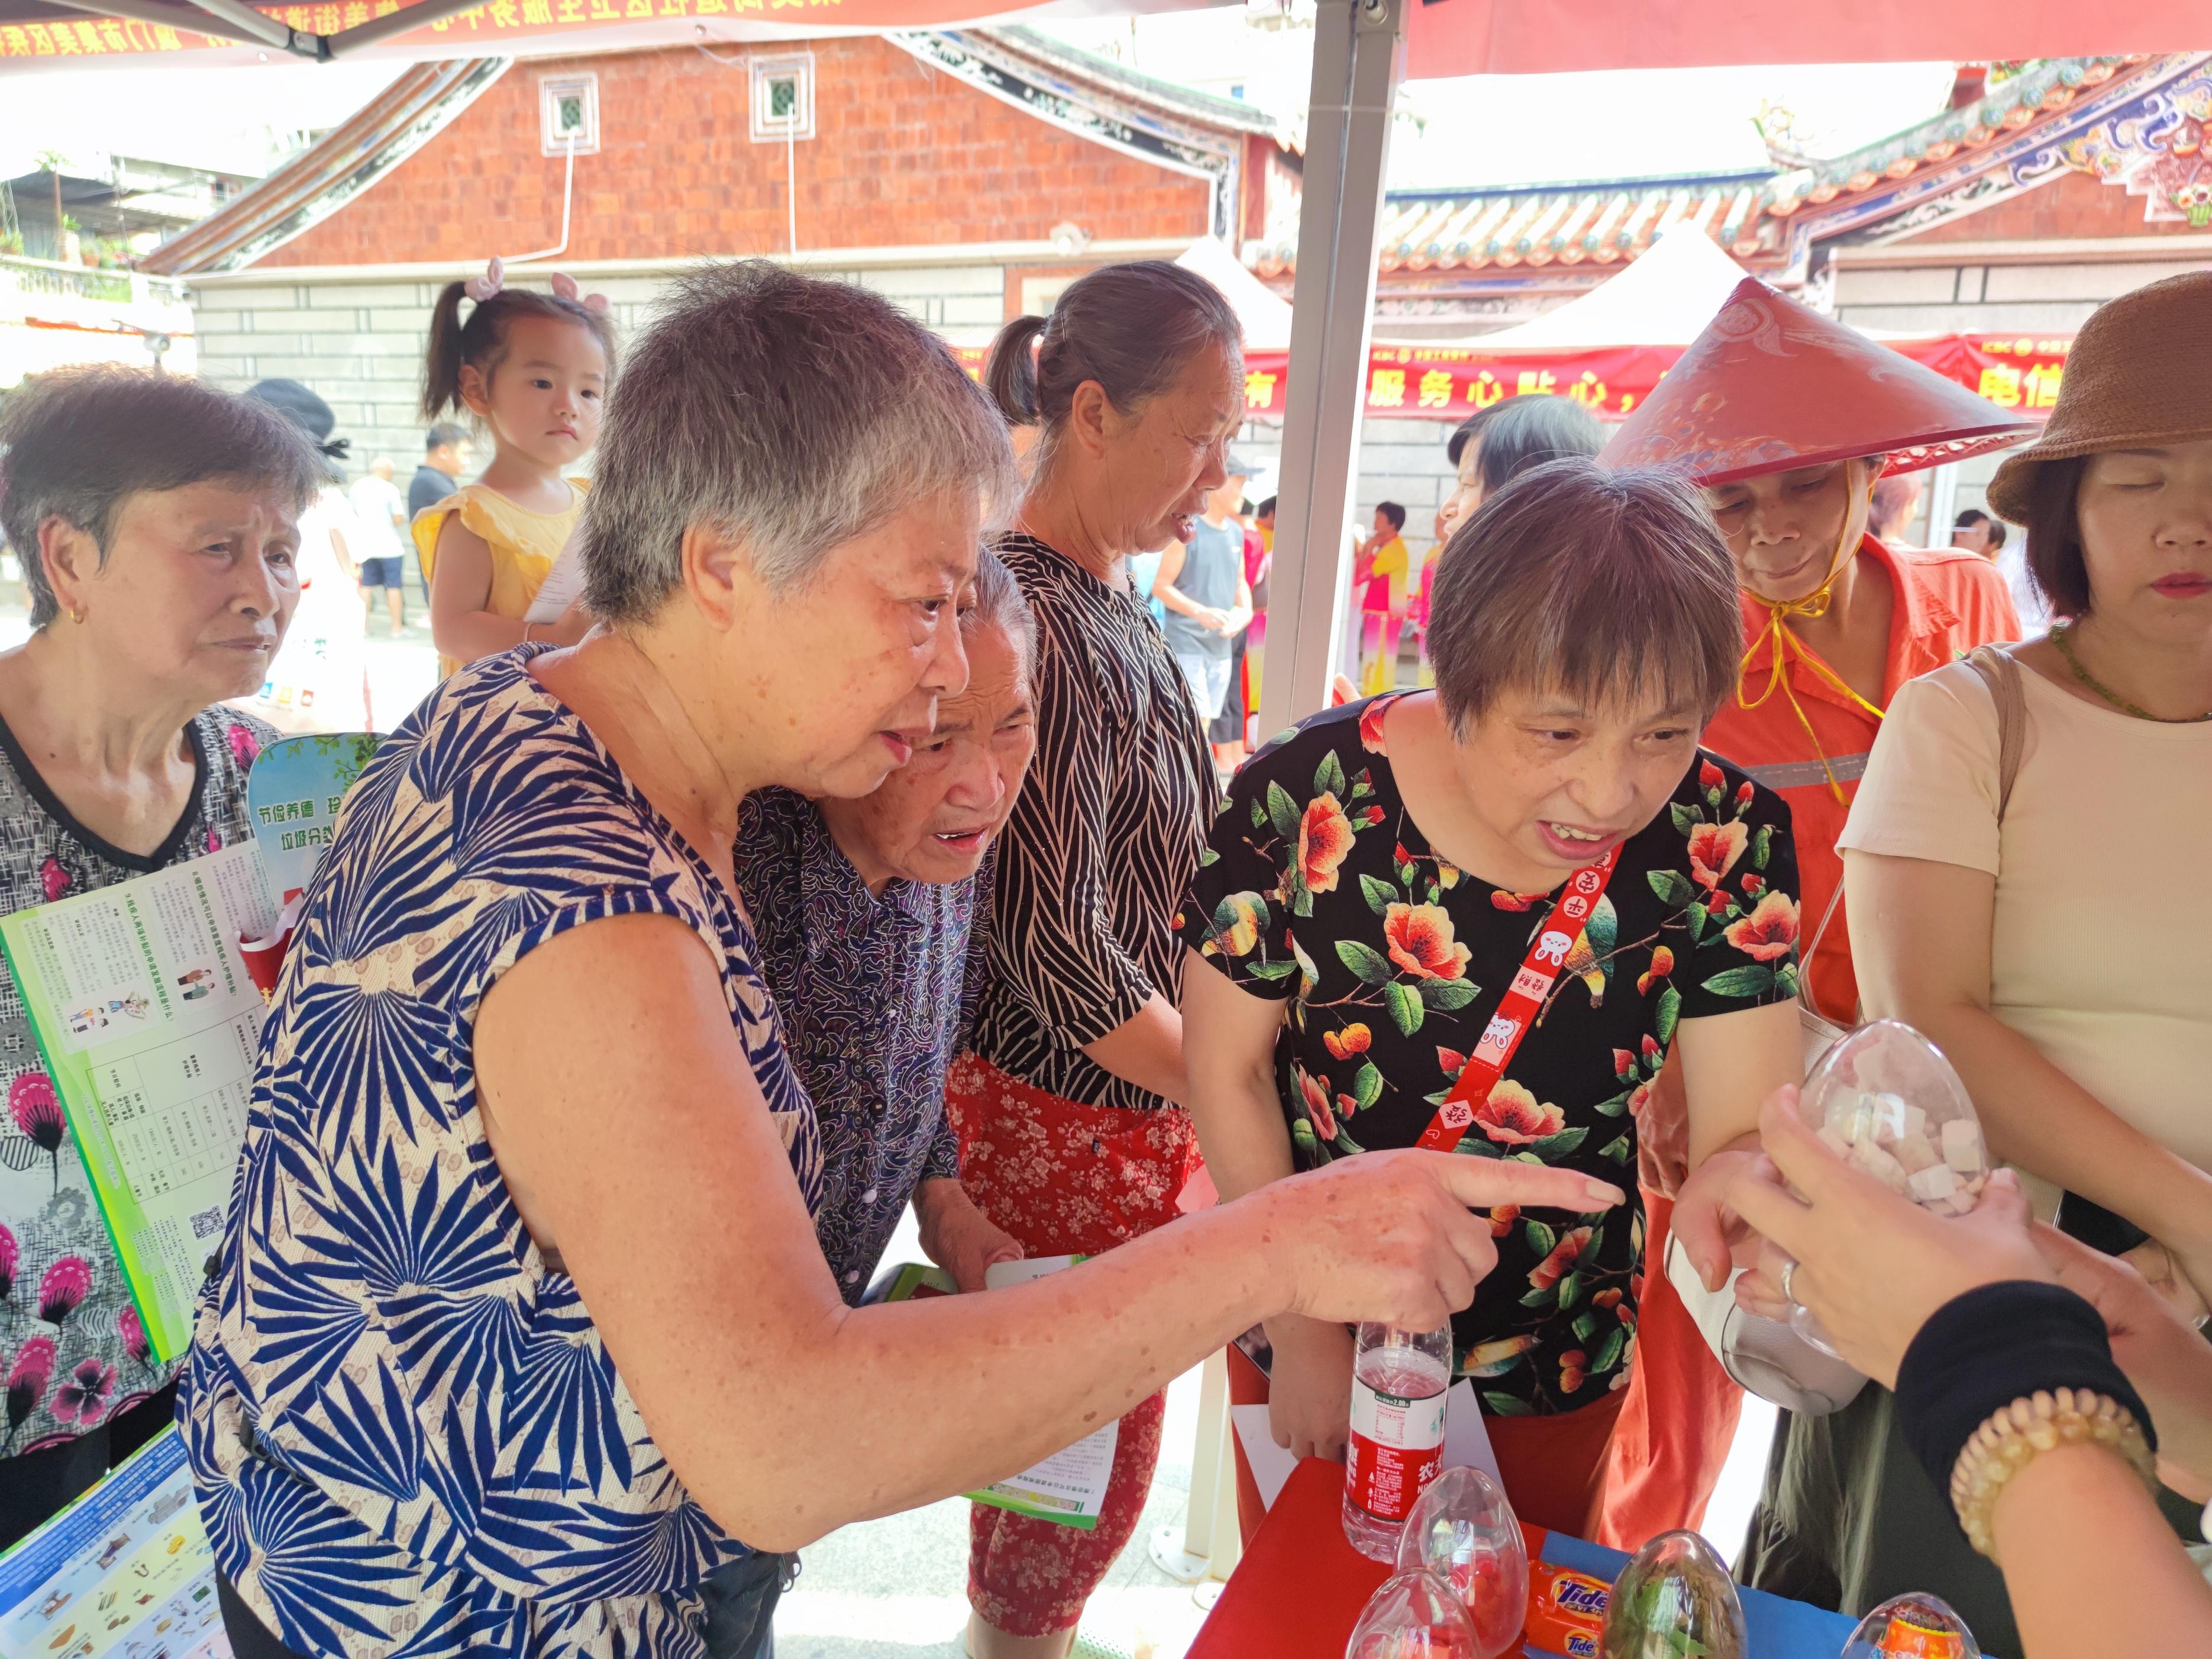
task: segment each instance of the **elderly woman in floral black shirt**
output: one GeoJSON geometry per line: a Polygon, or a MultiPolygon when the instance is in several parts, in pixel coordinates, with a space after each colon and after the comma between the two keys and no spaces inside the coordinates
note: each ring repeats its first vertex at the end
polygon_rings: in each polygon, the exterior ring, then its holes
{"type": "MultiPolygon", "coordinates": [[[[1638,1114],[1671,1046],[1681,1045],[1698,1172],[1683,1190],[1675,1226],[1710,1282],[1719,1279],[1727,1254],[1718,1191],[1730,1165],[1750,1157],[1759,1102],[1799,1072],[1796,873],[1786,805],[1697,748],[1698,735],[1733,681],[1740,627],[1728,554],[1696,499],[1671,479],[1569,459],[1535,468],[1494,495],[1448,544],[1431,591],[1436,692],[1378,697],[1312,717],[1252,760],[1214,825],[1182,920],[1191,1106],[1216,1182],[1231,1196],[1334,1158],[1421,1143],[1472,1156],[1571,1166],[1618,1179],[1634,1169],[1638,1114]]],[[[1632,1358],[1644,1225],[1635,1202],[1552,1224],[1504,1206],[1491,1213],[1501,1264],[1454,1324],[1458,1364],[1480,1389],[1509,1493],[1523,1519],[1582,1534],[1632,1358]]],[[[1301,1454],[1340,1455],[1353,1355],[1345,1328],[1295,1317],[1269,1322],[1275,1437],[1301,1454]]]]}

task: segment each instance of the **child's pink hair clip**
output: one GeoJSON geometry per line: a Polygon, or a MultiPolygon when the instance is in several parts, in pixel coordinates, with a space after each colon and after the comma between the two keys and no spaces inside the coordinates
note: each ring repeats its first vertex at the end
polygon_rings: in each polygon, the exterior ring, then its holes
{"type": "Polygon", "coordinates": [[[562,300],[580,304],[590,312],[603,313],[609,309],[609,301],[603,294],[596,293],[583,295],[574,279],[563,272],[554,272],[550,277],[550,286],[555,295],[562,300]]]}
{"type": "Polygon", "coordinates": [[[495,256],[489,261],[483,276],[468,279],[464,285],[464,291],[471,299],[480,304],[495,298],[502,290],[504,269],[502,259],[495,256]]]}

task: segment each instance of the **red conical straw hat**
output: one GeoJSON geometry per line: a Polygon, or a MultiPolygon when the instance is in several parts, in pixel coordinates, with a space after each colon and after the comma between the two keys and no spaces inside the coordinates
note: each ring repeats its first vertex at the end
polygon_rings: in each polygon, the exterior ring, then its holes
{"type": "Polygon", "coordinates": [[[1617,432],[1601,457],[1606,465],[1686,466],[1704,486],[1862,456],[1887,456],[1890,472],[1910,471],[2019,443],[2035,434],[2038,423],[2000,408],[1900,354],[1784,295],[1755,278],[1747,278],[1656,387],[1617,432]]]}

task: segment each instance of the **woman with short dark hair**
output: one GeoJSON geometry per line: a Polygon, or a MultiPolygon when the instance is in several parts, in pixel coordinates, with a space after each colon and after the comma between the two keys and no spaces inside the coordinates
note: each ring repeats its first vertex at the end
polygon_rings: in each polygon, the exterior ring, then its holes
{"type": "Polygon", "coordinates": [[[1438,510],[1435,528],[1439,550],[1456,527],[1472,515],[1484,499],[1522,471],[1553,460],[1597,455],[1606,445],[1606,429],[1583,404],[1557,396],[1525,396],[1506,399],[1470,416],[1449,439],[1446,451],[1455,472],[1455,487],[1438,510]]]}
{"type": "MultiPolygon", "coordinates": [[[[270,729],[223,704],[259,689],[296,605],[298,517],[320,483],[320,462],[280,414],[186,378],[106,367],[59,371],[10,396],[0,424],[0,526],[21,562],[31,602],[31,639],[0,658],[0,910],[13,911],[112,885],[249,839],[245,779],[270,729]]],[[[0,1442],[0,1549],[79,1494],[170,1419],[175,1366],[154,1360],[11,978],[0,973],[0,1073],[9,1110],[0,1121],[0,1279],[16,1289],[0,1297],[0,1364],[6,1367],[9,1408],[0,1442]]]]}
{"type": "MultiPolygon", "coordinates": [[[[1710,1283],[1726,1271],[1718,1192],[1730,1165],[1744,1159],[1762,1097],[1797,1075],[1796,863],[1786,805],[1698,748],[1698,734],[1733,683],[1740,628],[1728,554],[1693,493],[1668,475],[1569,459],[1533,468],[1491,497],[1445,549],[1432,599],[1436,690],[1381,697],[1316,714],[1260,752],[1237,777],[1182,914],[1192,1107],[1218,1186],[1234,1195],[1361,1151],[1415,1145],[1620,1176],[1635,1168],[1638,1115],[1668,1051],[1679,1043],[1689,1082],[1694,1172],[1681,1197],[1677,1229],[1710,1283]]],[[[1633,1201],[1556,1226],[1500,1206],[1490,1214],[1502,1265],[1453,1327],[1458,1367],[1480,1389],[1509,1495],[1522,1519],[1582,1535],[1632,1358],[1643,1224],[1633,1201]]],[[[1298,1454],[1341,1455],[1352,1367],[1352,1336],[1334,1322],[1270,1320],[1275,1438],[1298,1454]]]]}

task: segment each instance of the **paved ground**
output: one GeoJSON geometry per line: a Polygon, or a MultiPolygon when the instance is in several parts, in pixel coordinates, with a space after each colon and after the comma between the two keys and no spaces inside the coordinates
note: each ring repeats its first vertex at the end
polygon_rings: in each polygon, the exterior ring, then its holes
{"type": "MultiPolygon", "coordinates": [[[[778,1659],[961,1659],[968,1608],[964,1595],[969,1505],[955,1498],[902,1515],[844,1528],[804,1553],[802,1576],[779,1608],[776,1627],[778,1659]]],[[[1161,1457],[1142,1522],[1085,1614],[1077,1659],[1180,1659],[1205,1616],[1190,1585],[1177,1583],[1153,1565],[1147,1548],[1157,1529],[1182,1527],[1188,1505],[1198,1402],[1198,1372],[1193,1371],[1170,1387],[1161,1457]]],[[[380,613],[368,629],[368,666],[375,724],[389,731],[435,685],[436,659],[422,611],[410,606],[410,627],[393,640],[380,613]]],[[[1705,1529],[1724,1555],[1734,1559],[1763,1471],[1773,1421],[1772,1409],[1752,1401],[1705,1529]]],[[[29,631],[19,585],[0,584],[0,650],[18,644],[29,631]]],[[[921,1260],[910,1218],[892,1244],[887,1261],[921,1260]]]]}

